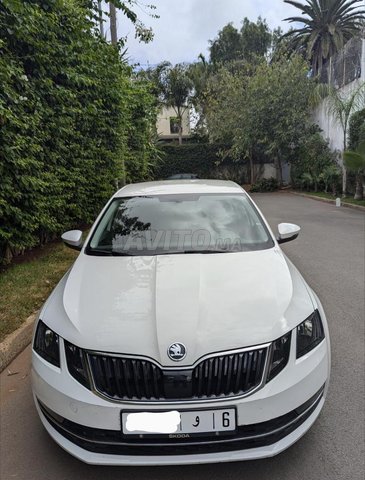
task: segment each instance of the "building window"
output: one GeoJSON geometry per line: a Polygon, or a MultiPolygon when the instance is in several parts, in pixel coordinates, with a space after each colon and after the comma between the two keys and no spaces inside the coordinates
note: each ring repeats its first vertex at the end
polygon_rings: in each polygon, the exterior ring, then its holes
{"type": "Polygon", "coordinates": [[[173,134],[178,134],[179,132],[179,119],[176,117],[170,117],[170,133],[173,134]]]}

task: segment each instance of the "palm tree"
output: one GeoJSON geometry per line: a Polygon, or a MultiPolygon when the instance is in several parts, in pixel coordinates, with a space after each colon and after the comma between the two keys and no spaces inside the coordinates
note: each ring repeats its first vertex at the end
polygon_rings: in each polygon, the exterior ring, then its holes
{"type": "Polygon", "coordinates": [[[186,112],[190,110],[192,102],[193,87],[193,83],[190,77],[189,66],[183,63],[172,66],[170,62],[164,61],[156,66],[139,73],[139,77],[149,80],[152,86],[152,91],[156,96],[159,107],[171,108],[175,111],[178,127],[178,132],[179,144],[182,145],[183,123],[183,117],[186,112]]]}
{"type": "Polygon", "coordinates": [[[364,20],[365,10],[359,10],[359,4],[363,4],[363,0],[305,0],[305,3],[301,3],[294,0],[285,0],[283,1],[299,9],[306,16],[291,17],[284,19],[292,23],[301,23],[305,26],[290,31],[286,35],[291,38],[297,50],[302,51],[306,51],[307,58],[311,61],[313,72],[316,74],[320,71],[324,63],[344,46],[346,42],[359,33],[364,24],[364,20]]]}
{"type": "MultiPolygon", "coordinates": [[[[355,112],[365,107],[365,82],[361,82],[360,85],[349,94],[344,93],[330,85],[322,84],[317,85],[312,100],[313,106],[318,105],[323,100],[325,100],[328,114],[338,122],[341,127],[343,135],[344,152],[347,150],[347,143],[349,123],[351,115],[355,112]]],[[[342,184],[342,193],[345,197],[347,190],[347,173],[345,161],[343,161],[342,170],[343,177],[342,184]]]]}
{"type": "Polygon", "coordinates": [[[356,200],[363,200],[363,174],[365,170],[365,141],[363,141],[357,147],[356,151],[344,151],[344,161],[348,169],[352,171],[356,174],[356,190],[354,198],[356,200]]]}
{"type": "Polygon", "coordinates": [[[192,82],[188,74],[188,67],[184,64],[178,64],[173,67],[166,69],[162,82],[163,88],[162,92],[163,104],[167,107],[172,107],[176,114],[178,122],[178,128],[179,144],[182,145],[183,121],[183,114],[191,108],[191,97],[193,86],[192,82]]]}

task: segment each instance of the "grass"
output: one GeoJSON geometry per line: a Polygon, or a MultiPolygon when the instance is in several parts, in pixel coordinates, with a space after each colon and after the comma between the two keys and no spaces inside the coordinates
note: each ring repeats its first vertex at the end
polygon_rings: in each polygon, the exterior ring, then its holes
{"type": "Polygon", "coordinates": [[[0,273],[0,341],[2,341],[6,335],[12,332],[20,326],[27,318],[31,314],[39,309],[55,286],[74,261],[77,256],[77,252],[66,247],[60,242],[46,245],[46,247],[37,249],[31,253],[30,259],[24,258],[24,261],[20,258],[18,263],[12,265],[0,273]]]}
{"type": "MultiPolygon", "coordinates": [[[[333,195],[329,193],[321,192],[307,192],[301,191],[300,193],[316,196],[320,197],[321,198],[325,198],[333,200],[337,197],[333,195]]],[[[353,197],[347,197],[343,198],[339,195],[338,197],[341,198],[341,202],[354,204],[355,205],[365,206],[365,200],[356,200],[355,201],[353,197]]]]}

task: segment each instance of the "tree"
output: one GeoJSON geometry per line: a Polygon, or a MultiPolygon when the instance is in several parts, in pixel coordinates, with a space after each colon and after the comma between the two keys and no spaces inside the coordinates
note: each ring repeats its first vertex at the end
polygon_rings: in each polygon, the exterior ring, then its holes
{"type": "Polygon", "coordinates": [[[251,62],[255,56],[259,56],[263,57],[266,56],[271,45],[272,39],[272,35],[265,19],[258,17],[257,23],[249,21],[248,17],[244,18],[240,32],[243,58],[251,62]]]}
{"type": "Polygon", "coordinates": [[[214,65],[207,62],[204,56],[200,53],[198,62],[193,63],[189,66],[188,73],[190,79],[192,83],[192,91],[191,100],[196,116],[196,124],[194,129],[196,137],[203,138],[207,137],[207,128],[206,121],[207,111],[209,104],[208,83],[215,70],[214,65]]]}
{"type": "MultiPolygon", "coordinates": [[[[147,5],[143,4],[138,0],[106,0],[106,3],[109,3],[109,12],[103,11],[101,7],[102,3],[100,0],[90,0],[91,7],[94,12],[94,19],[98,20],[101,35],[103,36],[104,32],[103,23],[103,16],[109,16],[110,20],[111,44],[116,45],[119,40],[117,30],[117,11],[121,11],[126,18],[133,24],[135,31],[135,38],[138,38],[142,42],[147,43],[152,41],[154,35],[152,29],[148,27],[141,21],[136,12],[136,9],[140,9],[147,11],[148,15],[153,18],[160,18],[154,12],[157,8],[152,4],[147,5]]],[[[124,45],[125,39],[121,41],[124,45]]]]}
{"type": "MultiPolygon", "coordinates": [[[[350,117],[356,111],[365,107],[365,82],[363,82],[349,94],[337,89],[330,85],[321,84],[316,87],[312,101],[315,105],[324,100],[326,104],[328,114],[332,116],[337,121],[341,127],[343,135],[343,151],[347,151],[348,141],[348,132],[350,117]]],[[[343,160],[342,169],[342,173],[343,177],[342,182],[342,193],[344,197],[347,192],[347,174],[345,162],[343,160]]]]}
{"type": "Polygon", "coordinates": [[[230,22],[218,33],[218,37],[214,40],[210,42],[210,61],[213,63],[224,63],[240,59],[242,58],[242,52],[240,42],[241,38],[240,34],[236,28],[230,22]]]}
{"type": "Polygon", "coordinates": [[[255,57],[265,57],[270,49],[272,38],[272,34],[265,20],[258,16],[257,22],[252,22],[246,17],[242,22],[242,26],[239,32],[230,22],[218,33],[218,38],[210,42],[210,61],[215,64],[222,64],[230,62],[240,61],[251,62],[255,60],[255,57]]]}
{"type": "Polygon", "coordinates": [[[282,163],[291,161],[293,153],[306,134],[309,118],[309,98],[312,87],[313,81],[307,78],[308,67],[305,61],[299,57],[294,57],[289,60],[282,60],[272,64],[262,63],[248,76],[242,71],[232,73],[227,69],[222,68],[216,76],[212,78],[210,89],[210,105],[208,111],[208,130],[211,140],[231,144],[230,154],[238,160],[250,161],[251,183],[256,179],[255,164],[273,159],[276,167],[278,181],[282,184],[282,163]]]}
{"type": "Polygon", "coordinates": [[[326,61],[343,47],[345,43],[359,32],[363,25],[364,20],[365,10],[359,10],[358,4],[363,4],[363,0],[305,0],[305,4],[294,0],[285,0],[283,1],[299,9],[306,16],[297,16],[284,19],[292,23],[300,23],[305,25],[302,27],[293,29],[287,34],[292,40],[297,50],[301,50],[305,47],[307,57],[311,62],[313,70],[315,74],[319,72],[326,61]]]}
{"type": "Polygon", "coordinates": [[[292,153],[301,141],[306,132],[309,119],[309,97],[312,87],[312,83],[307,77],[307,65],[301,58],[295,57],[289,61],[284,60],[270,65],[264,64],[259,67],[255,75],[249,79],[240,117],[240,131],[238,136],[236,133],[236,148],[250,151],[250,149],[260,147],[268,157],[274,160],[279,184],[282,184],[282,164],[291,160],[292,153]]]}
{"type": "Polygon", "coordinates": [[[352,171],[356,174],[356,189],[354,199],[357,200],[363,200],[363,176],[365,169],[365,141],[360,143],[355,151],[344,151],[344,162],[347,168],[352,171]]]}
{"type": "Polygon", "coordinates": [[[162,106],[173,108],[176,114],[178,125],[179,144],[182,145],[183,121],[183,115],[191,108],[191,98],[193,85],[189,75],[189,67],[185,64],[178,64],[174,66],[166,62],[159,66],[158,66],[155,75],[156,86],[162,106]]]}
{"type": "Polygon", "coordinates": [[[288,33],[284,35],[284,33],[281,27],[278,27],[272,31],[272,39],[270,53],[270,61],[273,62],[286,58],[288,59],[295,54],[300,55],[304,58],[306,57],[303,52],[295,49],[291,40],[290,39],[290,32],[294,29],[290,29],[288,33]]]}

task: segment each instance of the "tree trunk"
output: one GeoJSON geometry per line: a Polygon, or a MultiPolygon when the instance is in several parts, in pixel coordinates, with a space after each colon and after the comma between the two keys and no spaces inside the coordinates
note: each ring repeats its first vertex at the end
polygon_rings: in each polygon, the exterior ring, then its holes
{"type": "Polygon", "coordinates": [[[250,171],[250,183],[252,186],[255,182],[254,161],[253,163],[253,160],[251,153],[249,157],[250,171]]]}
{"type": "Polygon", "coordinates": [[[346,167],[343,163],[342,170],[342,197],[346,197],[347,189],[347,172],[346,167]]]}
{"type": "Polygon", "coordinates": [[[183,129],[182,120],[182,116],[180,113],[179,118],[178,134],[179,138],[179,145],[182,145],[183,141],[182,134],[183,136],[183,129]]]}
{"type": "Polygon", "coordinates": [[[275,159],[275,163],[276,169],[277,179],[279,186],[280,187],[281,187],[283,182],[282,179],[282,168],[281,161],[279,156],[278,155],[275,159]]]}
{"type": "Polygon", "coordinates": [[[104,33],[103,16],[101,0],[98,0],[98,10],[100,31],[101,36],[104,38],[104,33]]]}
{"type": "MultiPolygon", "coordinates": [[[[342,176],[343,174],[342,181],[342,197],[345,197],[347,192],[347,171],[344,159],[344,155],[342,155],[342,176]]],[[[344,153],[347,149],[347,131],[345,127],[344,132],[344,153]]]]}
{"type": "Polygon", "coordinates": [[[356,189],[354,197],[355,200],[363,200],[363,175],[359,173],[359,174],[356,175],[356,189]]]}
{"type": "Polygon", "coordinates": [[[111,42],[113,45],[117,45],[118,40],[117,33],[116,13],[116,9],[115,5],[111,2],[109,4],[110,22],[111,42]]]}

